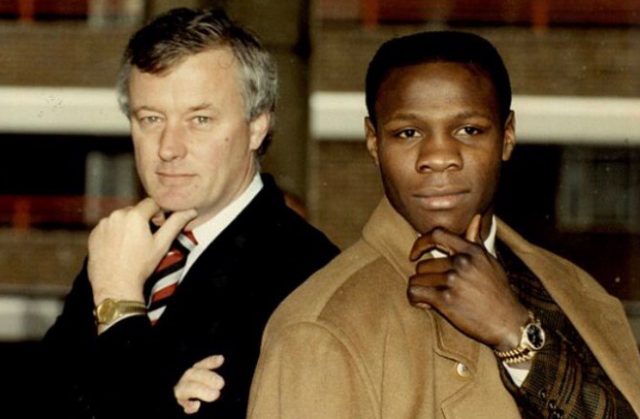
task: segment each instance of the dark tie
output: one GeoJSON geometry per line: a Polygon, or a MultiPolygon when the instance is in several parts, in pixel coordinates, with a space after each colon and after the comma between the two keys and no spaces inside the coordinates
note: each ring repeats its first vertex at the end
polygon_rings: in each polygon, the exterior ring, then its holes
{"type": "Polygon", "coordinates": [[[160,262],[153,273],[146,282],[146,287],[152,287],[148,292],[147,313],[152,325],[155,325],[162,314],[165,310],[170,299],[175,292],[181,279],[188,254],[197,244],[195,237],[191,231],[183,231],[174,241],[170,249],[160,262]]]}

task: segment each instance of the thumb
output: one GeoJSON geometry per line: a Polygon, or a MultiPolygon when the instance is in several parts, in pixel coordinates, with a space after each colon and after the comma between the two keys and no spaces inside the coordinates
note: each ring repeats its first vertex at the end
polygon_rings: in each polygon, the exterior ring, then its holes
{"type": "Polygon", "coordinates": [[[467,241],[476,243],[480,244],[482,243],[481,234],[480,236],[482,218],[481,214],[475,214],[469,224],[466,231],[465,236],[467,241]]]}
{"type": "Polygon", "coordinates": [[[154,235],[154,240],[157,251],[164,255],[168,250],[173,241],[183,229],[187,223],[194,219],[197,215],[197,212],[194,208],[189,210],[177,211],[171,214],[157,231],[154,235]]]}
{"type": "Polygon", "coordinates": [[[210,370],[215,369],[219,367],[224,363],[224,359],[223,355],[212,355],[201,360],[193,365],[193,367],[200,368],[204,368],[210,370]]]}

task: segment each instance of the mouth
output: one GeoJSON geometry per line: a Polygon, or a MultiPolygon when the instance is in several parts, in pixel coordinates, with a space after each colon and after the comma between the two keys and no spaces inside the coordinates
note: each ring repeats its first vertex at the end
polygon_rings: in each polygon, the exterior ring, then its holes
{"type": "Polygon", "coordinates": [[[459,205],[466,197],[471,192],[466,189],[459,189],[450,188],[439,190],[437,189],[422,191],[413,195],[420,203],[422,207],[428,210],[447,210],[452,209],[459,205]]]}
{"type": "Polygon", "coordinates": [[[156,172],[156,175],[161,183],[167,186],[173,186],[183,184],[189,182],[196,175],[185,173],[174,173],[160,172],[156,172]]]}

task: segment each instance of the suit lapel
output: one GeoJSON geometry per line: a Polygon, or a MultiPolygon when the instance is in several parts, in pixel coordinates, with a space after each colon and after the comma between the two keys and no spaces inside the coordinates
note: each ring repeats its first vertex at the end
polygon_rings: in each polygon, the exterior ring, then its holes
{"type": "Polygon", "coordinates": [[[640,412],[640,356],[620,302],[606,293],[590,276],[572,264],[544,250],[530,244],[499,220],[498,225],[498,235],[537,276],[554,300],[558,304],[587,344],[611,380],[633,406],[636,412],[640,412]]]}

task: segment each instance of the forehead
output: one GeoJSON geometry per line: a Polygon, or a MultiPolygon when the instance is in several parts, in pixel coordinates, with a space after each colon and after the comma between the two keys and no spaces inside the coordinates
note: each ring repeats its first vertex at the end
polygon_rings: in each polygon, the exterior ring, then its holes
{"type": "Polygon", "coordinates": [[[384,79],[378,90],[375,107],[378,115],[395,111],[398,107],[417,106],[421,107],[440,106],[462,106],[482,108],[487,112],[498,115],[497,95],[492,81],[485,72],[472,65],[450,62],[431,62],[396,68],[390,71],[384,79]]]}
{"type": "Polygon", "coordinates": [[[210,100],[214,100],[217,96],[221,100],[228,99],[233,96],[241,96],[241,77],[238,63],[232,51],[227,47],[209,49],[195,54],[188,55],[169,67],[160,72],[145,72],[136,67],[132,68],[129,80],[129,93],[132,104],[136,107],[136,102],[151,102],[171,96],[175,101],[177,97],[182,101],[201,101],[206,97],[210,100]]]}

